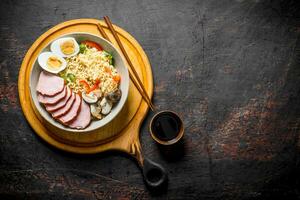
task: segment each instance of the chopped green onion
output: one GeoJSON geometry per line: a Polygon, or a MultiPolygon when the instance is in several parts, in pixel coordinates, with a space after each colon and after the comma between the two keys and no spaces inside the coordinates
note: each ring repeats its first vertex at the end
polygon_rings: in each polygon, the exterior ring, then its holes
{"type": "Polygon", "coordinates": [[[86,46],[85,44],[81,44],[79,45],[80,51],[78,52],[83,53],[85,52],[87,47],[86,46]]]}
{"type": "Polygon", "coordinates": [[[61,76],[60,77],[64,79],[67,83],[75,82],[76,78],[74,74],[70,73],[67,74],[63,73],[59,75],[61,76]]]}
{"type": "Polygon", "coordinates": [[[112,57],[109,63],[110,63],[110,65],[114,66],[114,58],[112,57]]]}
{"type": "Polygon", "coordinates": [[[112,55],[112,54],[109,53],[105,51],[103,51],[103,55],[108,59],[110,65],[114,65],[114,59],[112,55]]]}
{"type": "Polygon", "coordinates": [[[74,74],[70,73],[69,74],[68,72],[67,77],[71,82],[74,82],[76,78],[74,74]]]}

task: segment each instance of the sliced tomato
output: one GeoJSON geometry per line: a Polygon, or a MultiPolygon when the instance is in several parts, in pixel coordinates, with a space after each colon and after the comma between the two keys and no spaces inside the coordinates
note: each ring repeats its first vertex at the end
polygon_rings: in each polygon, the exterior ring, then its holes
{"type": "Polygon", "coordinates": [[[83,86],[87,89],[85,90],[88,91],[90,90],[90,87],[87,81],[83,80],[80,80],[79,83],[85,85],[83,86]]]}
{"type": "Polygon", "coordinates": [[[86,92],[89,93],[93,91],[98,88],[100,83],[100,79],[96,79],[95,82],[95,84],[86,92]]]}
{"type": "Polygon", "coordinates": [[[95,48],[99,51],[102,51],[103,49],[99,44],[92,41],[86,40],[82,42],[81,43],[81,44],[85,44],[87,47],[91,48],[95,48]]]}

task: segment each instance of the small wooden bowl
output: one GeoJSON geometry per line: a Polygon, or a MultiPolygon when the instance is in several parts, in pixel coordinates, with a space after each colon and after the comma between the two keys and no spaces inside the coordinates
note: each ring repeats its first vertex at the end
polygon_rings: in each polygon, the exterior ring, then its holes
{"type": "Polygon", "coordinates": [[[158,143],[165,146],[168,146],[176,144],[181,140],[184,134],[184,131],[183,122],[179,115],[176,113],[172,111],[168,110],[164,110],[157,113],[153,116],[150,122],[150,126],[149,127],[152,138],[158,143]],[[175,138],[168,140],[163,140],[159,139],[153,131],[152,129],[152,125],[155,119],[156,118],[160,115],[164,114],[165,113],[170,113],[176,117],[180,123],[180,128],[179,132],[175,138]]]}

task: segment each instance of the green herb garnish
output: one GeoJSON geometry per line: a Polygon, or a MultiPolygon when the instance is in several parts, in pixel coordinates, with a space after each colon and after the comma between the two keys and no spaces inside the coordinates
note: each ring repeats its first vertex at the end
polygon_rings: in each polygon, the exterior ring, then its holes
{"type": "Polygon", "coordinates": [[[66,74],[67,73],[61,73],[60,76],[62,78],[68,83],[75,82],[76,78],[74,74],[70,73],[66,74]]]}
{"type": "Polygon", "coordinates": [[[76,77],[75,76],[74,74],[70,73],[67,74],[67,79],[71,81],[69,82],[75,82],[76,77]]]}
{"type": "Polygon", "coordinates": [[[109,53],[105,51],[103,51],[103,55],[108,59],[110,65],[114,65],[114,59],[112,55],[112,54],[109,53]]]}
{"type": "Polygon", "coordinates": [[[79,47],[80,49],[79,53],[83,53],[81,54],[85,53],[86,49],[87,48],[85,44],[80,44],[79,47]]]}

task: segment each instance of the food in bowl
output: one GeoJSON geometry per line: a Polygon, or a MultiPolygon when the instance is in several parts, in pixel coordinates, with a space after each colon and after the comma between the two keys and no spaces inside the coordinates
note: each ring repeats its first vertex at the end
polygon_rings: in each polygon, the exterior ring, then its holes
{"type": "Polygon", "coordinates": [[[38,62],[41,68],[42,68],[47,71],[51,73],[58,73],[65,69],[67,64],[66,60],[62,57],[51,52],[44,52],[40,54],[38,58],[38,62]]]}
{"type": "Polygon", "coordinates": [[[65,37],[63,38],[57,39],[56,41],[52,42],[51,47],[50,45],[50,50],[54,53],[60,56],[65,57],[70,57],[78,54],[80,49],[79,50],[79,46],[76,40],[72,37],[65,37]]]}
{"type": "Polygon", "coordinates": [[[114,60],[112,54],[104,50],[99,44],[89,40],[83,41],[78,44],[74,38],[70,37],[66,37],[55,40],[50,47],[51,52],[44,52],[39,55],[38,60],[39,65],[43,69],[39,76],[37,87],[36,86],[38,100],[55,120],[68,127],[76,129],[84,129],[90,124],[91,120],[101,120],[109,114],[113,108],[120,100],[122,93],[119,88],[121,80],[121,77],[114,65],[114,60]]]}

